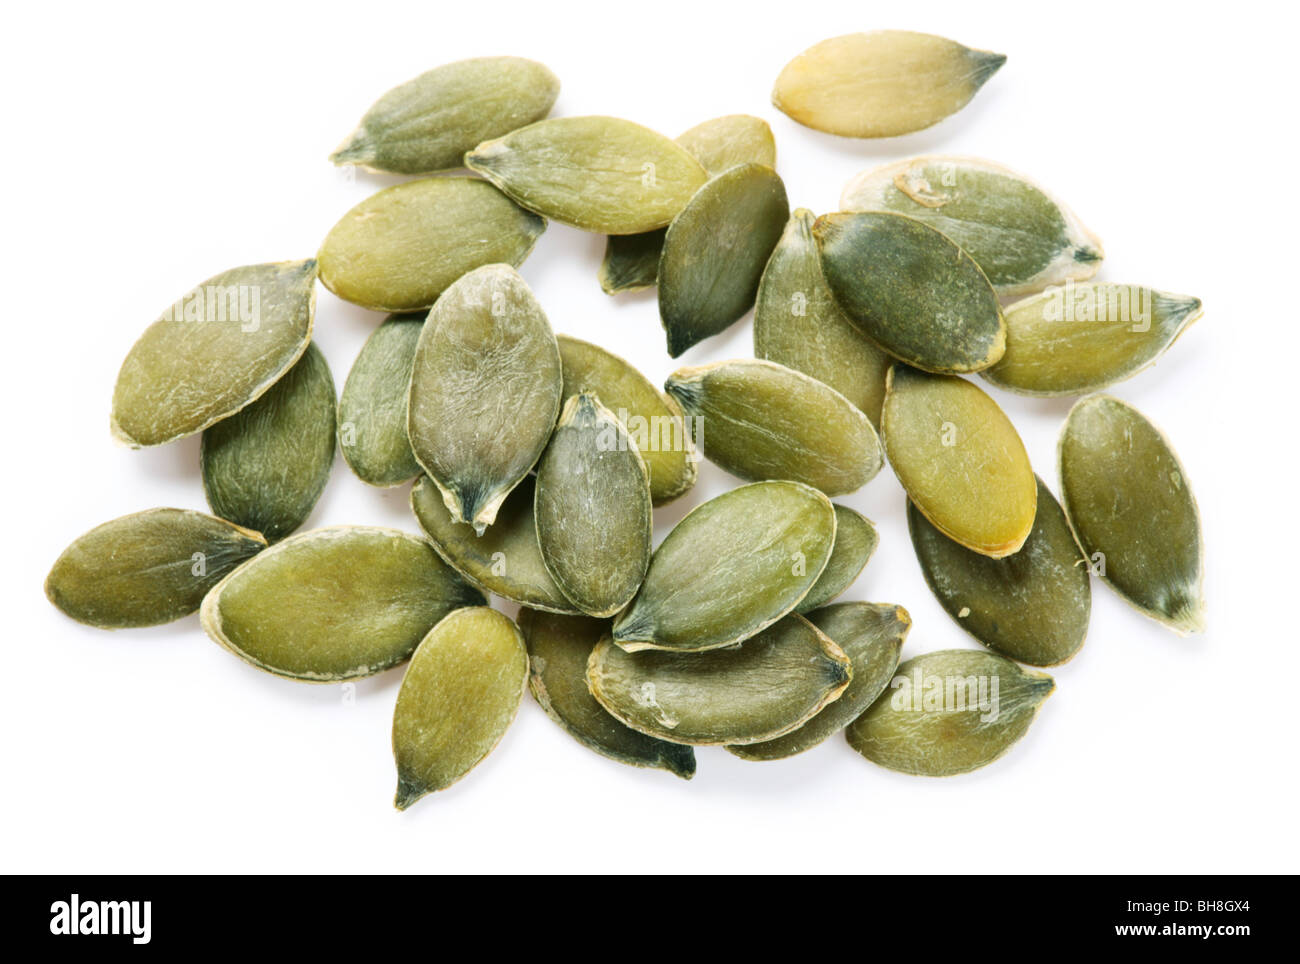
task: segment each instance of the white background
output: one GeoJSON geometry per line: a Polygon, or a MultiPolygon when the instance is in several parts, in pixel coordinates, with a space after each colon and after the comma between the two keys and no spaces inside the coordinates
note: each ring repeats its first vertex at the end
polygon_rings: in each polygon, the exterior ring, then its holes
{"type": "MultiPolygon", "coordinates": [[[[993,4],[504,3],[496,3],[322,4],[17,5],[8,9],[3,74],[4,415],[3,692],[0,696],[0,863],[6,871],[631,871],[1297,871],[1296,782],[1296,325],[1295,25],[1283,5],[993,4]],[[107,416],[116,367],[142,329],[188,288],[232,265],[308,257],[348,207],[398,178],[341,175],[325,158],[378,95],[426,69],[468,56],[507,52],[545,61],[564,83],[555,113],[623,115],[674,136],[710,116],[747,111],[771,122],[792,206],[833,211],[845,180],[866,167],[925,152],[979,154],[1027,173],[1066,201],[1106,244],[1103,278],[1202,296],[1206,314],[1156,367],[1113,389],[1164,428],[1176,444],[1203,511],[1210,632],[1186,640],[1143,618],[1095,582],[1091,634],[1025,740],[996,765],[947,781],[905,777],[867,764],[839,738],[786,763],[754,764],[705,748],[694,781],[620,766],[586,750],[548,721],[529,696],[498,750],[456,787],[396,813],[388,732],[401,669],[358,684],[351,704],[338,686],[301,685],[255,671],[206,639],[195,616],[164,628],[108,633],[76,625],[47,604],[40,584],[64,545],[95,524],[157,504],[203,509],[196,438],[141,452],[114,446],[107,416]],[[786,60],[827,36],[882,26],[930,31],[1010,56],[969,108],[930,131],[888,141],[846,141],[801,128],[769,106],[770,85],[786,60]]],[[[604,239],[553,223],[522,270],[557,329],[615,349],[659,382],[678,365],[752,354],[750,318],[674,362],[666,356],[653,293],[608,299],[595,282],[604,239]]],[[[847,503],[877,522],[882,545],[847,598],[903,603],[915,621],[904,655],[973,644],[941,610],[924,585],[906,534],[902,492],[888,468],[847,503]]],[[[374,523],[416,530],[404,488],[379,492],[358,482],[341,460],[309,524],[374,523]]],[[[320,291],[315,333],[339,385],[378,316],[320,291]]],[[[1070,400],[1031,400],[992,391],[1019,426],[1037,469],[1058,492],[1053,446],[1070,400]]],[[[690,507],[736,482],[706,463],[695,491],[657,514],[657,539],[690,507]]]]}

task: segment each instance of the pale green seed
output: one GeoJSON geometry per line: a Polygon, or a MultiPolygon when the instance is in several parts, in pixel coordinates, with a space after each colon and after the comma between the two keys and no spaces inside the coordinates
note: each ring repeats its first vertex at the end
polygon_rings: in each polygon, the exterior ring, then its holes
{"type": "Polygon", "coordinates": [[[367,484],[384,487],[400,485],[421,475],[421,469],[411,449],[407,428],[407,401],[416,348],[425,318],[423,313],[404,315],[392,315],[367,338],[346,379],[338,406],[339,441],[343,456],[354,473],[367,484]]]}
{"type": "Polygon", "coordinates": [[[479,145],[465,156],[466,166],[478,172],[527,209],[581,229],[609,234],[635,234],[667,226],[707,178],[705,171],[685,149],[664,136],[632,122],[612,117],[590,116],[547,119],[479,145]]]}
{"type": "Polygon", "coordinates": [[[893,359],[868,339],[841,311],[826,284],[812,230],[815,216],[805,208],[794,211],[781,239],[764,269],[756,300],[753,331],[754,355],[802,372],[840,392],[864,412],[878,430],[886,376],[893,359]]]}
{"type": "Polygon", "coordinates": [[[525,637],[530,657],[530,690],[548,716],[579,742],[603,756],[628,765],[666,770],[684,779],[690,779],[695,774],[696,764],[693,748],[643,735],[615,719],[595,700],[587,686],[586,673],[588,660],[596,644],[609,630],[609,621],[585,616],[562,616],[521,608],[518,624],[525,637]]]}
{"type": "Polygon", "coordinates": [[[736,647],[703,653],[649,651],[629,654],[606,636],[591,653],[586,676],[592,693],[604,708],[626,725],[653,737],[689,745],[740,745],[772,740],[800,726],[842,695],[852,675],[850,660],[839,647],[804,618],[792,613],[736,647]]]}
{"type": "MultiPolygon", "coordinates": [[[[775,144],[770,127],[764,120],[748,115],[730,115],[703,122],[677,138],[677,143],[691,153],[711,176],[743,163],[757,163],[774,168],[776,157],[775,144]]],[[[651,287],[656,283],[665,230],[632,235],[610,235],[599,275],[602,290],[609,295],[651,287]]]]}
{"type": "Polygon", "coordinates": [[[45,594],[56,607],[77,622],[105,629],[151,626],[167,623],[197,611],[207,592],[229,572],[267,546],[261,534],[199,512],[169,508],[158,508],[124,516],[96,527],[73,541],[54,563],[45,582],[45,594]]]}
{"type": "Polygon", "coordinates": [[[1068,280],[1079,281],[1095,275],[1104,256],[1100,241],[1064,206],[1022,175],[982,159],[953,156],[925,156],[895,163],[860,173],[846,185],[839,204],[842,212],[887,211],[911,216],[942,232],[968,253],[980,266],[999,295],[1003,298],[1029,294],[1068,280]]]}
{"type": "Polygon", "coordinates": [[[680,369],[670,376],[664,387],[700,425],[696,438],[706,458],[745,480],[787,479],[810,485],[831,496],[856,491],[879,472],[882,462],[879,439],[867,416],[838,392],[800,372],[764,360],[742,359],[680,369]]]}
{"type": "Polygon", "coordinates": [[[557,336],[563,370],[563,394],[565,398],[587,391],[594,392],[623,424],[635,443],[647,467],[654,505],[662,505],[679,497],[693,486],[697,477],[697,454],[677,403],[658,389],[628,362],[598,346],[562,334],[557,336]]]}
{"type": "Polygon", "coordinates": [[[212,278],[183,296],[149,327],[131,349],[118,374],[112,402],[111,430],[117,439],[133,447],[157,445],[197,433],[241,410],[265,393],[301,356],[310,341],[315,307],[315,260],[237,267],[212,278]]]}
{"type": "Polygon", "coordinates": [[[304,524],[327,484],[335,455],[336,398],[333,380],[324,356],[313,342],[295,365],[268,392],[236,414],[207,429],[201,438],[200,461],[205,497],[215,515],[263,533],[270,542],[277,542],[304,524]]]}
{"type": "Polygon", "coordinates": [[[876,549],[878,537],[875,527],[870,521],[848,507],[836,504],[833,508],[836,516],[836,535],[831,555],[820,577],[794,611],[804,614],[823,606],[846,590],[860,574],[876,549]]]}
{"type": "Polygon", "coordinates": [[[299,533],[262,552],[226,576],[203,600],[201,618],[204,629],[214,641],[254,666],[282,677],[311,682],[337,682],[370,676],[405,661],[432,626],[454,609],[484,604],[483,596],[441,560],[427,540],[393,529],[361,526],[338,526],[299,533]]]}
{"type": "Polygon", "coordinates": [[[1006,330],[997,295],[974,260],[943,234],[917,220],[902,215],[874,212],[824,215],[816,220],[812,231],[819,245],[825,277],[837,303],[848,318],[879,346],[898,359],[923,370],[944,374],[960,374],[982,370],[999,361],[1005,349],[1006,330]]]}
{"type": "Polygon", "coordinates": [[[902,663],[890,685],[864,714],[846,728],[848,743],[867,759],[889,769],[915,775],[948,776],[971,772],[997,760],[1024,736],[1042,704],[1055,688],[1051,676],[1025,669],[1007,658],[978,650],[949,650],[928,653],[902,663]]]}
{"type": "Polygon", "coordinates": [[[439,300],[423,328],[416,351],[408,407],[408,434],[417,460],[440,489],[455,521],[471,523],[480,534],[492,523],[505,496],[533,467],[546,445],[559,413],[562,383],[560,352],[546,316],[525,282],[510,266],[497,264],[479,268],[456,281],[439,300]]]}
{"type": "Polygon", "coordinates": [[[1090,574],[1060,505],[1039,478],[1034,526],[1020,551],[996,560],[967,549],[943,535],[909,501],[908,522],[912,543],[926,581],[945,612],[965,631],[993,651],[1031,665],[1053,666],[1071,659],[1083,645],[1090,622],[1090,574]]]}
{"type": "Polygon", "coordinates": [[[464,153],[484,140],[502,135],[546,117],[558,97],[560,83],[553,73],[540,63],[516,57],[481,57],[442,65],[388,91],[366,112],[358,127],[330,158],[337,165],[356,164],[372,170],[401,174],[425,174],[462,166],[464,153]]]}
{"type": "Polygon", "coordinates": [[[666,234],[658,271],[660,316],[667,335],[667,350],[673,358],[706,338],[718,334],[744,315],[754,304],[761,275],[790,215],[784,184],[772,168],[756,164],[742,164],[711,179],[691,199],[671,223],[666,234]]]}
{"type": "Polygon", "coordinates": [[[339,298],[376,311],[402,312],[429,308],[451,284],[469,271],[495,262],[517,266],[523,262],[546,227],[546,221],[523,209],[491,185],[473,177],[438,177],[402,183],[376,193],[351,209],[329,232],[318,254],[321,282],[339,298]]]}
{"type": "Polygon", "coordinates": [[[498,743],[517,714],[528,673],[528,657],[521,632],[509,618],[488,607],[459,608],[442,619],[419,644],[404,675],[394,711],[392,745],[399,780],[394,805],[402,811],[424,795],[453,785],[487,756],[498,743]]]}
{"type": "Polygon", "coordinates": [[[772,168],[776,167],[776,147],[771,129],[767,122],[751,115],[735,114],[711,119],[693,127],[677,138],[677,143],[691,153],[710,175],[716,175],[741,164],[754,163],[772,168]]]}
{"type": "Polygon", "coordinates": [[[1058,396],[1092,392],[1132,376],[1153,363],[1201,314],[1201,301],[1193,297],[1160,292],[1149,288],[1102,283],[1091,283],[1053,288],[1006,308],[1007,340],[1006,352],[997,364],[981,373],[990,383],[1019,394],[1058,396]]]}
{"type": "Polygon", "coordinates": [[[1035,519],[1037,486],[1024,445],[1009,419],[989,396],[965,379],[930,374],[897,364],[891,368],[882,419],[882,433],[886,457],[913,504],[945,535],[971,550],[996,559],[1017,552],[1028,537],[1035,519]]]}
{"type": "Polygon", "coordinates": [[[693,652],[730,646],[763,630],[794,609],[816,582],[827,564],[835,540],[836,516],[830,501],[814,488],[795,482],[769,481],[738,487],[696,507],[677,524],[653,555],[642,587],[628,608],[615,621],[611,630],[615,642],[625,650],[664,649],[693,652]]]}
{"type": "Polygon", "coordinates": [[[907,31],[883,30],[841,36],[817,43],[786,65],[777,79],[772,96],[773,104],[801,125],[837,135],[864,138],[893,137],[930,127],[964,107],[1006,60],[1005,55],[969,48],[941,37],[907,31]]]}
{"type": "Polygon", "coordinates": [[[538,465],[534,512],[543,562],[564,595],[588,616],[610,617],[624,608],[639,588],[649,562],[652,546],[652,507],[648,474],[639,453],[615,416],[591,392],[569,397],[551,439],[538,465]]]}
{"type": "Polygon", "coordinates": [[[727,746],[728,751],[744,759],[756,761],[784,759],[819,745],[860,716],[879,695],[894,676],[902,646],[911,626],[910,614],[900,606],[849,601],[809,612],[806,618],[844,651],[852,666],[852,679],[841,696],[800,727],[777,739],[741,746],[727,746]]]}
{"type": "Polygon", "coordinates": [[[1063,506],[1076,537],[1094,571],[1134,607],[1182,635],[1203,631],[1205,606],[1203,591],[1204,554],[1198,509],[1185,472],[1168,440],[1147,418],[1117,398],[1097,394],[1080,400],[1072,409],[1063,428],[1058,449],[1063,506]]]}
{"type": "Polygon", "coordinates": [[[538,542],[534,513],[534,479],[529,475],[509,493],[502,505],[495,521],[481,536],[476,534],[472,526],[454,521],[437,486],[428,477],[421,477],[412,489],[410,500],[412,509],[421,527],[430,538],[439,555],[469,582],[482,590],[527,607],[561,614],[576,615],[580,611],[564,595],[545,567],[538,542]]]}

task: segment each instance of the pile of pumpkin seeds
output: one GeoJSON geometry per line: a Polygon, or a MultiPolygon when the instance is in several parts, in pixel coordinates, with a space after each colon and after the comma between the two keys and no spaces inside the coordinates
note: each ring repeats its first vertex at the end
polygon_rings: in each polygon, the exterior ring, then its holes
{"type": "MultiPolygon", "coordinates": [[[[379,192],[343,215],[312,259],[232,268],[195,287],[146,330],[123,361],[111,404],[112,435],[135,448],[202,434],[200,476],[211,513],[159,507],[110,521],[73,541],[46,580],[48,598],[72,619],[105,629],[162,624],[198,611],[208,636],[245,662],[292,681],[351,681],[406,663],[392,728],[399,809],[462,778],[501,740],[527,687],[550,717],[583,745],[619,762],[692,776],[695,746],[720,745],[746,761],[801,754],[841,731],[859,754],[890,770],[927,775],[963,774],[997,759],[1022,737],[1055,683],[1039,669],[1071,659],[1086,641],[1094,573],[1139,611],[1184,634],[1203,628],[1202,551],[1197,506],[1172,445],[1142,413],[1098,391],[1151,365],[1201,313],[1200,300],[1139,285],[1092,281],[1104,257],[1100,243],[1067,208],[1025,177],[985,159],[918,157],[860,173],[845,187],[838,213],[791,212],[768,124],[745,114],[708,120],[674,140],[624,118],[549,117],[560,83],[544,65],[500,56],[443,65],[383,95],[331,160],[417,178],[379,192]],[[555,331],[517,269],[551,219],[609,237],[594,281],[610,294],[656,286],[668,354],[674,357],[754,312],[754,356],[678,369],[659,391],[628,360],[555,331]],[[867,485],[887,462],[903,487],[915,557],[940,606],[983,647],[900,657],[912,620],[899,604],[837,602],[878,549],[875,525],[832,499],[867,485]],[[350,469],[370,486],[406,485],[421,535],[375,526],[333,526],[299,533],[328,480],[338,444],[350,469]],[[1081,396],[1060,432],[1057,498],[1031,464],[1014,424],[971,375],[1024,395],[1081,396]],[[373,330],[337,395],[329,364],[312,341],[317,279],[341,299],[391,315],[373,330]],[[691,491],[700,454],[746,483],[694,507],[654,548],[653,510],[691,491]],[[491,595],[521,607],[515,620],[488,606],[491,595]]],[[[1006,59],[935,36],[882,30],[826,40],[794,58],[777,77],[772,103],[803,126],[844,137],[891,137],[931,126],[964,106],[1006,59]]]]}

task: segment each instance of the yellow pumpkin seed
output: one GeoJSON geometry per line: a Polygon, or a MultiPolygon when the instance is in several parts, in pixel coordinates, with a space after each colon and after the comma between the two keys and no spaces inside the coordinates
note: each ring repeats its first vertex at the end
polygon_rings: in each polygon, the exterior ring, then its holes
{"type": "Polygon", "coordinates": [[[1005,55],[969,48],[941,37],[907,31],[883,30],[835,37],[816,44],[787,64],[777,79],[772,96],[773,104],[800,124],[836,135],[864,138],[891,137],[930,127],[964,107],[1006,60],[1005,55]]]}
{"type": "Polygon", "coordinates": [[[1032,530],[1036,512],[1037,484],[1023,444],[1012,423],[992,399],[969,381],[952,376],[932,375],[897,363],[890,372],[882,419],[885,455],[906,492],[919,511],[946,536],[972,550],[995,559],[1018,552],[1032,530]]]}

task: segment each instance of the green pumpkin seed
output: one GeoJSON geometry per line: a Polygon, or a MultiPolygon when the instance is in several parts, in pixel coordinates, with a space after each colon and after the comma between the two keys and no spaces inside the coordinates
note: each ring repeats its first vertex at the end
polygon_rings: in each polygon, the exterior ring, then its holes
{"type": "Polygon", "coordinates": [[[606,636],[591,653],[586,676],[592,693],[604,708],[623,723],[647,735],[687,745],[740,745],[772,740],[802,725],[843,693],[853,674],[849,659],[839,647],[801,616],[790,614],[734,648],[703,653],[655,652],[628,653],[606,636]]]}
{"type": "Polygon", "coordinates": [[[812,231],[819,245],[826,280],[839,306],[853,323],[894,357],[916,367],[941,374],[959,374],[982,370],[999,361],[1005,349],[1006,329],[996,293],[974,260],[943,234],[917,220],[902,215],[876,212],[825,215],[816,220],[812,231]]]}
{"type": "Polygon", "coordinates": [[[830,496],[854,492],[878,473],[882,463],[879,439],[867,416],[838,392],[802,373],[768,361],[745,359],[679,369],[665,382],[665,390],[704,425],[698,441],[705,456],[731,473],[748,480],[785,479],[809,484],[830,496]]]}
{"type": "Polygon", "coordinates": [[[561,362],[556,340],[543,311],[523,279],[509,265],[485,265],[457,280],[438,301],[422,331],[415,356],[408,407],[408,434],[418,462],[438,485],[455,521],[471,523],[480,534],[492,523],[505,496],[532,469],[547,443],[559,413],[562,387],[561,362]]]}
{"type": "Polygon", "coordinates": [[[1019,394],[1056,396],[1089,393],[1132,376],[1155,361],[1201,314],[1201,301],[1193,297],[1165,293],[1142,287],[1100,283],[1057,287],[1006,308],[1007,342],[1005,355],[995,366],[981,373],[990,383],[1019,394]]]}
{"type": "Polygon", "coordinates": [[[388,91],[366,112],[358,127],[330,158],[336,165],[356,164],[372,170],[400,174],[425,174],[462,166],[464,153],[486,139],[497,137],[546,117],[558,97],[560,83],[553,73],[540,63],[516,57],[483,57],[442,65],[388,91]]]}
{"type": "Polygon", "coordinates": [[[204,493],[213,514],[263,533],[269,542],[276,542],[304,524],[327,484],[334,458],[336,405],[334,384],[326,360],[313,342],[295,365],[263,396],[236,414],[203,432],[200,454],[204,493]]]}
{"type": "Polygon", "coordinates": [[[545,567],[537,537],[534,512],[534,478],[528,475],[513,489],[503,502],[495,522],[481,536],[476,534],[472,526],[454,521],[437,486],[428,477],[421,477],[412,489],[410,500],[412,509],[422,529],[427,533],[440,556],[469,582],[482,590],[531,608],[575,616],[580,612],[564,595],[545,567]]]}
{"type": "Polygon", "coordinates": [[[812,230],[815,217],[808,209],[795,210],[763,273],[755,307],[753,334],[755,355],[802,372],[840,392],[864,412],[878,430],[886,376],[892,358],[875,345],[843,314],[826,284],[812,230]]]}
{"type": "Polygon", "coordinates": [[[609,234],[635,234],[666,226],[706,180],[706,172],[684,148],[658,133],[632,122],[612,117],[590,116],[547,119],[481,144],[465,156],[466,166],[481,174],[524,207],[539,214],[582,229],[609,234]]]}
{"type": "Polygon", "coordinates": [[[743,759],[758,761],[784,759],[819,745],[861,715],[879,695],[894,676],[903,643],[911,627],[910,615],[900,606],[855,602],[834,605],[808,613],[806,618],[844,651],[852,666],[852,679],[841,696],[800,727],[777,739],[741,746],[727,746],[728,751],[743,759]]]}
{"type": "Polygon", "coordinates": [[[302,355],[310,340],[315,308],[315,260],[238,267],[213,277],[178,300],[136,342],[121,366],[113,394],[111,429],[117,439],[133,447],[157,445],[195,434],[241,410],[266,392],[302,355]]]}
{"type": "Polygon", "coordinates": [[[922,776],[950,776],[974,771],[1000,758],[1025,734],[1044,700],[1052,693],[1055,684],[1049,675],[1024,669],[1007,658],[976,650],[949,650],[924,654],[902,663],[888,689],[845,731],[849,744],[867,759],[891,770],[922,776]]]}
{"type": "Polygon", "coordinates": [[[425,318],[425,314],[391,315],[368,337],[347,376],[338,407],[339,440],[343,456],[354,473],[367,484],[383,487],[400,485],[421,475],[421,469],[411,449],[407,428],[407,401],[416,348],[425,318]]]}
{"type": "Polygon", "coordinates": [[[71,543],[54,563],[45,582],[45,592],[51,603],[75,621],[105,629],[152,626],[167,623],[197,611],[207,592],[229,572],[267,546],[261,534],[199,512],[160,507],[125,516],[97,526],[71,543]]]}
{"type": "Polygon", "coordinates": [[[610,235],[607,239],[605,253],[598,274],[598,280],[605,294],[613,295],[624,292],[643,290],[654,286],[657,281],[659,264],[667,228],[661,228],[650,232],[627,235],[610,235]]]}
{"type": "Polygon", "coordinates": [[[1010,420],[989,396],[965,379],[930,374],[897,364],[890,371],[882,419],[882,432],[886,456],[905,491],[918,510],[945,535],[971,550],[996,559],[1018,552],[1034,525],[1038,487],[1023,444],[1010,420]]]}
{"type": "Polygon", "coordinates": [[[392,745],[399,780],[394,805],[402,811],[424,795],[453,785],[487,756],[497,744],[517,714],[528,672],[528,657],[521,632],[509,618],[488,607],[459,608],[442,619],[419,644],[404,675],[394,711],[392,745]]]}
{"type": "Polygon", "coordinates": [[[773,481],[740,486],[696,507],[676,525],[653,555],[641,590],[612,626],[613,639],[623,650],[665,649],[694,652],[729,646],[754,635],[794,609],[816,582],[827,564],[835,540],[836,516],[830,501],[817,490],[797,482],[773,481]]]}
{"type": "Polygon", "coordinates": [[[553,435],[538,465],[535,504],[536,527],[544,564],[565,596],[587,615],[608,618],[624,608],[639,588],[650,559],[652,544],[652,510],[648,474],[637,449],[615,416],[589,392],[568,399],[553,435]]]}
{"type": "Polygon", "coordinates": [[[878,543],[878,537],[874,524],[853,510],[836,503],[834,507],[836,519],[836,535],[831,555],[820,577],[794,611],[804,614],[823,606],[846,590],[861,572],[874,552],[878,543]]]}
{"type": "Polygon", "coordinates": [[[454,281],[479,266],[501,263],[517,266],[524,261],[547,225],[544,219],[524,210],[491,185],[474,177],[437,177],[398,184],[369,197],[351,209],[329,232],[318,254],[322,283],[339,298],[376,311],[401,312],[429,308],[454,281]]]}
{"type": "Polygon", "coordinates": [[[810,128],[847,137],[872,138],[896,136],[928,128],[964,107],[1006,60],[1005,55],[969,48],[942,37],[906,31],[884,30],[840,36],[820,42],[793,59],[778,76],[772,96],[773,104],[795,121],[810,128]]]}
{"type": "Polygon", "coordinates": [[[885,211],[911,216],[946,234],[977,262],[1001,298],[1029,294],[1068,280],[1080,281],[1095,275],[1104,257],[1101,243],[1069,210],[1023,176],[985,160],[952,156],[930,156],[911,159],[863,172],[847,183],[839,207],[846,212],[885,211]]]}
{"type": "Polygon", "coordinates": [[[659,307],[670,356],[675,357],[706,338],[718,334],[744,315],[754,304],[762,271],[780,238],[790,212],[783,182],[771,168],[756,164],[742,164],[714,177],[692,197],[667,230],[659,268],[659,307]]]}
{"type": "Polygon", "coordinates": [[[685,779],[690,779],[697,768],[693,748],[650,737],[626,726],[609,714],[592,696],[587,686],[586,673],[588,660],[597,642],[608,633],[610,621],[583,616],[563,616],[522,609],[519,615],[519,625],[526,639],[530,663],[529,688],[548,716],[582,744],[606,757],[628,765],[666,770],[685,779]]]}
{"type": "Polygon", "coordinates": [[[677,138],[677,143],[691,153],[710,175],[715,175],[742,164],[753,163],[775,168],[776,160],[776,146],[770,126],[765,121],[750,115],[736,114],[710,119],[690,129],[677,138]]]}
{"type": "Polygon", "coordinates": [[[1090,580],[1087,568],[1061,507],[1041,479],[1037,480],[1037,509],[1033,527],[1021,550],[1003,559],[992,559],[963,547],[940,532],[909,501],[908,522],[911,539],[926,582],[945,611],[969,634],[993,651],[1016,660],[1038,666],[1053,666],[1071,659],[1084,644],[1090,617],[1090,580]]]}
{"type": "Polygon", "coordinates": [[[202,601],[202,625],[213,640],[254,666],[282,677],[313,682],[335,682],[368,677],[406,660],[429,629],[453,609],[484,604],[483,596],[447,566],[426,540],[393,529],[361,526],[336,526],[293,535],[228,574],[202,601]]]}
{"type": "Polygon", "coordinates": [[[1203,550],[1198,509],[1184,470],[1168,440],[1150,421],[1126,403],[1110,396],[1096,395],[1080,400],[1070,412],[1060,437],[1059,462],[1063,506],[1075,535],[1094,571],[1134,607],[1182,635],[1204,630],[1203,550]]]}
{"type": "Polygon", "coordinates": [[[621,421],[635,443],[649,473],[651,493],[655,505],[662,505],[680,496],[694,485],[697,477],[697,456],[678,404],[659,390],[627,361],[597,346],[566,335],[557,335],[563,370],[563,397],[568,397],[587,391],[594,392],[621,421]]]}
{"type": "MultiPolygon", "coordinates": [[[[677,138],[677,143],[691,153],[711,176],[743,163],[756,163],[775,168],[775,144],[770,127],[763,120],[747,115],[729,115],[704,122],[677,138]]],[[[653,286],[657,280],[659,263],[666,228],[646,233],[630,235],[611,235],[607,240],[606,250],[599,274],[602,289],[608,294],[639,290],[653,286]]]]}

